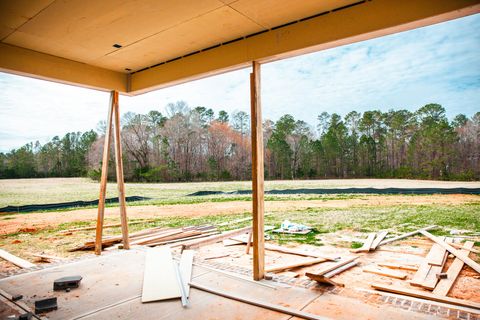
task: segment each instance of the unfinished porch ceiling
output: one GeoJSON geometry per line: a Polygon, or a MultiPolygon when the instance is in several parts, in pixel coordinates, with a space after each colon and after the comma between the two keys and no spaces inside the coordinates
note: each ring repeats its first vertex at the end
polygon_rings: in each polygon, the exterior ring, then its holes
{"type": "Polygon", "coordinates": [[[125,94],[133,95],[249,66],[253,60],[262,63],[351,43],[424,26],[480,12],[480,0],[406,0],[402,1],[378,0],[144,0],[0,0],[0,71],[23,75],[102,90],[116,90],[125,94]]]}
{"type": "Polygon", "coordinates": [[[359,0],[328,0],[324,1],[312,0],[301,1],[293,0],[280,2],[276,0],[238,0],[234,1],[206,0],[150,0],[128,1],[109,0],[95,1],[54,1],[50,0],[38,1],[10,1],[6,0],[1,2],[0,15],[1,26],[0,35],[4,43],[120,72],[129,72],[125,69],[137,70],[190,53],[316,14],[354,3],[359,0]],[[114,48],[114,44],[120,44],[122,48],[114,48]]]}

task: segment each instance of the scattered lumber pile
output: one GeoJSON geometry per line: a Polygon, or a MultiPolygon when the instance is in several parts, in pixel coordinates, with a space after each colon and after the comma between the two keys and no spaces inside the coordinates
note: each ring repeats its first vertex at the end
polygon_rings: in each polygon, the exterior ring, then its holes
{"type": "MultiPolygon", "coordinates": [[[[473,241],[466,241],[460,249],[456,249],[453,245],[453,239],[445,237],[438,237],[431,234],[424,228],[412,233],[407,234],[407,236],[419,233],[425,236],[429,239],[434,242],[427,255],[418,267],[414,266],[407,266],[383,263],[378,265],[390,268],[416,271],[409,284],[433,292],[409,289],[402,287],[382,285],[383,284],[372,284],[372,287],[378,290],[419,298],[473,308],[480,309],[480,304],[470,301],[446,297],[453,286],[464,265],[467,265],[480,274],[480,265],[469,257],[474,245],[473,241]],[[454,259],[446,271],[444,270],[449,254],[453,255],[454,259]]],[[[370,272],[401,279],[405,279],[407,275],[393,276],[392,271],[386,272],[371,268],[362,270],[365,272],[370,272]]],[[[396,237],[395,240],[400,239],[400,237],[396,237]]]]}
{"type": "MultiPolygon", "coordinates": [[[[141,245],[154,246],[182,242],[200,238],[205,238],[219,233],[216,227],[211,225],[205,225],[201,226],[191,226],[180,228],[165,228],[159,227],[142,230],[129,235],[130,245],[141,245]]],[[[105,237],[102,241],[102,247],[105,248],[120,243],[122,240],[122,235],[117,236],[105,237]]],[[[82,245],[69,250],[70,252],[82,250],[93,250],[95,246],[95,241],[88,241],[82,245]]]]}

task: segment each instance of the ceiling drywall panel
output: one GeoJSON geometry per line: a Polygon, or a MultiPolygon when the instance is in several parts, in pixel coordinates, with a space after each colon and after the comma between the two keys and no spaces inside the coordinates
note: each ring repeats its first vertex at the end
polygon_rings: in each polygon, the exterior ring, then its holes
{"type": "Polygon", "coordinates": [[[136,70],[187,54],[197,50],[205,48],[243,36],[246,36],[264,29],[228,6],[225,6],[176,26],[149,38],[136,43],[130,46],[121,49],[92,62],[92,64],[119,71],[123,71],[126,68],[136,70]]]}

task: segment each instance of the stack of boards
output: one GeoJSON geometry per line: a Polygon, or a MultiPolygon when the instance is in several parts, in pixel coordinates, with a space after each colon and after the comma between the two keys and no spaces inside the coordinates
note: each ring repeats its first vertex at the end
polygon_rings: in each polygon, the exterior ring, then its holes
{"type": "MultiPolygon", "coordinates": [[[[206,237],[220,233],[214,225],[204,225],[202,226],[191,226],[180,228],[167,228],[159,227],[142,230],[129,235],[130,245],[142,245],[153,246],[162,245],[181,242],[206,237]]],[[[121,242],[122,240],[122,235],[106,237],[102,238],[102,247],[105,248],[121,242]]],[[[95,246],[95,241],[88,241],[82,245],[69,250],[70,252],[82,250],[93,250],[95,246]]]]}
{"type": "Polygon", "coordinates": [[[141,302],[143,303],[178,298],[188,298],[190,288],[189,283],[191,280],[193,260],[195,251],[191,250],[184,250],[181,257],[179,265],[173,260],[170,248],[166,247],[156,247],[146,252],[145,268],[141,302]]]}

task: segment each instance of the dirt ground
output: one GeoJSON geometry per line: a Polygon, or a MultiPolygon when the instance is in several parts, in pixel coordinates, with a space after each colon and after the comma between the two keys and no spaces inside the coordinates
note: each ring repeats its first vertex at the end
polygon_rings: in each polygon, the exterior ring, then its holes
{"type": "MultiPolygon", "coordinates": [[[[366,195],[359,198],[336,200],[303,200],[269,201],[265,203],[265,212],[270,212],[294,210],[301,210],[311,208],[346,208],[356,206],[363,206],[414,205],[427,205],[436,204],[453,205],[479,201],[479,197],[475,195],[439,195],[411,196],[385,195],[366,195]]],[[[157,206],[138,206],[128,207],[127,211],[130,219],[149,218],[172,216],[186,216],[191,217],[224,214],[239,214],[251,211],[251,201],[232,201],[230,202],[212,202],[196,204],[188,204],[157,206]]],[[[86,221],[95,221],[97,217],[97,208],[55,212],[51,212],[5,215],[3,220],[0,215],[0,235],[13,233],[21,231],[33,231],[56,226],[63,223],[86,221]]],[[[106,220],[119,218],[118,208],[106,208],[105,213],[106,220]]]]}

